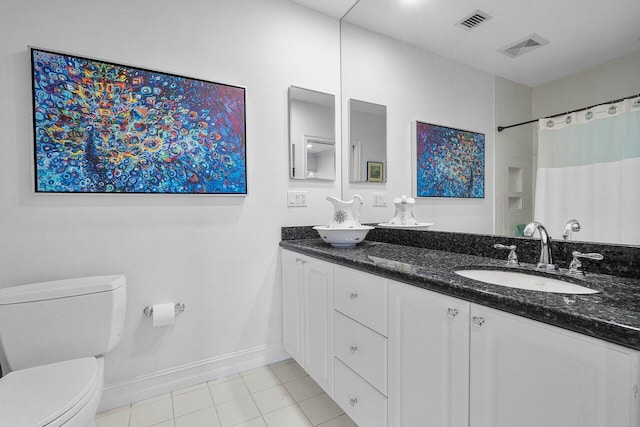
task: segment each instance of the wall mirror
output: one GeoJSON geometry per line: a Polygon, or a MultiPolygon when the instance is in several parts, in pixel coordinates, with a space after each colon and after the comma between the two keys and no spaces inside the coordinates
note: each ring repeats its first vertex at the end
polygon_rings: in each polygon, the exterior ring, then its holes
{"type": "Polygon", "coordinates": [[[292,86],[289,89],[289,159],[290,179],[300,179],[334,181],[336,177],[335,120],[335,95],[292,86]]]}
{"type": "MultiPolygon", "coordinates": [[[[341,20],[342,92],[346,98],[381,99],[394,112],[387,125],[390,142],[387,157],[396,163],[397,150],[402,140],[406,140],[409,133],[401,134],[396,131],[396,123],[401,122],[409,125],[418,106],[405,101],[416,89],[410,86],[415,69],[419,69],[421,63],[416,59],[414,69],[405,68],[403,63],[386,59],[395,66],[387,71],[377,68],[382,54],[390,49],[383,50],[386,40],[380,39],[381,49],[369,44],[366,49],[361,46],[365,37],[359,28],[374,30],[385,26],[381,24],[391,16],[398,17],[405,16],[398,3],[396,13],[380,14],[380,2],[359,0],[341,20]],[[384,92],[385,83],[393,80],[393,97],[384,92]],[[398,103],[394,100],[401,97],[405,102],[398,103]],[[366,67],[366,74],[361,71],[366,67]]],[[[520,206],[511,202],[512,196],[522,193],[523,182],[527,179],[531,188],[536,175],[530,171],[537,167],[537,134],[531,126],[524,126],[499,134],[487,135],[495,141],[499,138],[507,138],[502,146],[496,145],[496,157],[509,156],[511,164],[508,170],[498,169],[485,170],[486,175],[495,174],[496,183],[511,176],[516,184],[507,183],[497,187],[494,202],[502,197],[510,202],[505,209],[519,209],[525,213],[517,225],[533,220],[533,210],[531,206],[520,206]],[[522,141],[523,148],[519,151],[512,149],[515,140],[522,141]],[[521,164],[530,169],[528,175],[523,174],[523,170],[521,164]]],[[[596,77],[580,97],[588,100],[577,105],[565,105],[567,100],[550,94],[543,104],[539,96],[537,103],[532,105],[530,116],[523,116],[521,120],[505,121],[493,123],[494,127],[552,114],[633,94],[638,93],[638,81],[631,66],[622,67],[621,61],[615,61],[611,67],[600,68],[596,77]],[[621,90],[619,94],[611,89],[621,90]]],[[[354,148],[350,146],[343,150],[343,159],[349,163],[345,170],[349,175],[349,182],[364,182],[362,165],[357,172],[356,161],[352,155],[354,148]]],[[[396,174],[395,169],[388,179],[386,187],[390,197],[398,193],[397,189],[404,191],[403,182],[398,182],[398,177],[402,178],[402,174],[396,174]]],[[[399,33],[395,40],[388,43],[393,44],[398,55],[410,52],[413,47],[399,40],[407,39],[399,33]]],[[[343,143],[354,141],[353,131],[345,127],[343,143]]],[[[584,229],[579,233],[574,233],[572,237],[574,241],[588,240],[584,229]]],[[[625,65],[633,61],[640,64],[640,55],[636,54],[631,58],[626,58],[625,65]]],[[[562,229],[553,228],[551,235],[561,240],[562,229]]],[[[497,234],[514,235],[511,231],[496,227],[497,234]]],[[[437,114],[425,115],[421,119],[437,120],[437,114]]],[[[357,191],[343,184],[343,193],[357,191]]],[[[437,83],[433,83],[432,90],[437,92],[437,83]]],[[[497,222],[497,215],[494,211],[493,223],[497,222]]],[[[453,225],[447,231],[458,231],[453,225]]],[[[516,89],[524,92],[525,85],[516,89]]],[[[580,82],[571,81],[577,88],[580,82]]],[[[348,114],[353,114],[350,104],[348,114]]],[[[535,87],[529,90],[541,90],[535,87]]],[[[431,201],[434,206],[438,201],[431,201]]],[[[351,99],[344,104],[352,103],[351,99]]],[[[567,216],[563,221],[571,219],[567,216]]],[[[426,56],[432,55],[425,51],[426,56]]],[[[486,230],[487,235],[492,230],[486,230]]]]}
{"type": "Polygon", "coordinates": [[[349,98],[349,178],[351,182],[386,182],[387,150],[387,127],[386,106],[349,98]]]}

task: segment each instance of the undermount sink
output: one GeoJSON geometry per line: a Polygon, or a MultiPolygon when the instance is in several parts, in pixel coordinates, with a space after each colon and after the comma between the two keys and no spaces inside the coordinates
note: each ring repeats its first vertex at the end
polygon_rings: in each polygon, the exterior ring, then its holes
{"type": "Polygon", "coordinates": [[[458,270],[454,273],[472,279],[491,284],[508,287],[529,290],[554,293],[577,294],[594,294],[600,292],[593,289],[572,283],[567,282],[548,277],[520,272],[500,270],[470,270],[458,270]]]}

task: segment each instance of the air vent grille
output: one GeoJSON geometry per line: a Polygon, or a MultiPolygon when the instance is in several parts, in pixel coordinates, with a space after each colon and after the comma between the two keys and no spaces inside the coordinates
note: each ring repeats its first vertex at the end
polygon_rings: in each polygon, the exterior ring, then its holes
{"type": "Polygon", "coordinates": [[[549,41],[543,38],[536,34],[531,35],[526,37],[525,38],[510,44],[498,50],[500,52],[512,58],[519,57],[549,43],[549,41]]]}
{"type": "Polygon", "coordinates": [[[476,11],[465,17],[461,20],[455,24],[457,26],[467,31],[474,29],[483,23],[491,19],[493,17],[486,13],[479,10],[476,11]]]}

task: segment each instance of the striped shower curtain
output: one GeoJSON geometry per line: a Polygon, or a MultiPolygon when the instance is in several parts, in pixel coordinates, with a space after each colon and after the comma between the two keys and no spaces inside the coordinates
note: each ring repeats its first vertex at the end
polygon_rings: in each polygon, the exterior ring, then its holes
{"type": "Polygon", "coordinates": [[[540,120],[538,126],[538,165],[536,181],[534,219],[544,224],[551,235],[560,237],[567,221],[574,218],[581,224],[581,232],[572,234],[574,240],[640,245],[640,97],[611,104],[602,105],[575,113],[540,120]]]}

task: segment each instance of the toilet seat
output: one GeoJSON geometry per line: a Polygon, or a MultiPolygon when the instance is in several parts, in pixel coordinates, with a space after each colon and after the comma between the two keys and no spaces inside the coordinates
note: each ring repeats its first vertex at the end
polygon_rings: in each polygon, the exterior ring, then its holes
{"type": "Polygon", "coordinates": [[[98,363],[95,357],[87,357],[29,368],[11,372],[0,379],[0,419],[3,425],[16,426],[52,427],[62,425],[75,416],[94,396],[96,392],[101,394],[102,384],[102,363],[98,363]]]}

